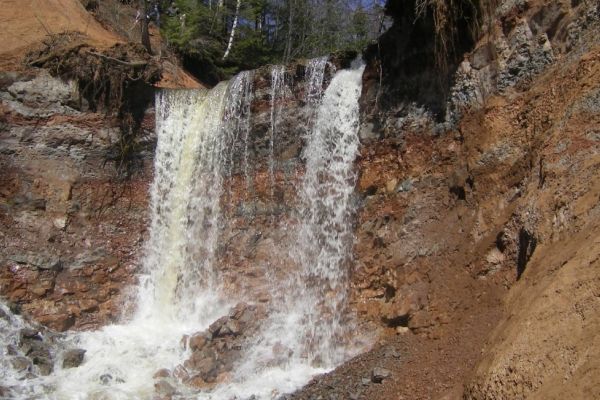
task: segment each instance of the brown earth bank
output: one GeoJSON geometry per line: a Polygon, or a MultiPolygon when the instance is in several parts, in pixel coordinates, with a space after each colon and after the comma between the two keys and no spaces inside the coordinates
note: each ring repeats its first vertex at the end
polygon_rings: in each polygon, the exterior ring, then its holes
{"type": "MultiPolygon", "coordinates": [[[[3,39],[3,45],[0,49],[0,71],[30,71],[26,55],[32,51],[39,49],[50,37],[68,32],[77,33],[85,45],[96,52],[101,52],[120,44],[140,42],[139,29],[134,29],[136,10],[134,6],[118,0],[105,0],[96,5],[94,13],[88,12],[84,6],[85,1],[77,0],[1,0],[0,5],[0,35],[3,39]]],[[[160,66],[162,74],[158,87],[173,88],[198,88],[204,86],[181,68],[175,57],[169,52],[157,29],[151,25],[150,30],[152,46],[157,53],[155,60],[160,66]]]]}
{"type": "MultiPolygon", "coordinates": [[[[350,288],[350,309],[357,314],[359,330],[378,338],[370,349],[287,397],[302,399],[439,399],[600,398],[599,331],[600,305],[599,234],[600,46],[598,42],[599,8],[584,2],[504,2],[498,8],[497,24],[458,65],[444,121],[418,104],[378,103],[377,93],[398,82],[380,79],[376,64],[370,63],[364,77],[362,143],[357,164],[358,178],[353,269],[350,288]]],[[[94,329],[127,315],[132,305],[127,297],[139,271],[148,222],[148,197],[154,141],[153,109],[146,110],[135,144],[138,154],[135,173],[125,178],[118,168],[120,127],[116,119],[82,106],[79,89],[73,81],[63,81],[43,71],[28,69],[3,73],[0,80],[0,243],[0,293],[30,317],[55,330],[94,329]]],[[[260,316],[269,298],[264,267],[281,249],[294,218],[295,188],[302,174],[304,64],[289,66],[286,73],[296,81],[285,100],[280,127],[284,134],[276,144],[275,187],[271,189],[266,159],[270,116],[268,68],[255,74],[253,104],[251,197],[238,170],[226,183],[222,209],[229,220],[222,233],[218,261],[227,287],[254,300],[259,306],[239,305],[229,317],[212,325],[214,330],[260,316]]],[[[218,373],[231,369],[237,353],[232,353],[219,366],[218,373]]],[[[189,338],[188,346],[204,347],[203,332],[189,338]]],[[[192,356],[187,362],[191,371],[203,363],[192,356]]],[[[230,340],[215,334],[217,344],[230,340]]],[[[7,9],[1,17],[14,21],[7,9]]],[[[205,387],[205,376],[194,384],[205,387]]]]}

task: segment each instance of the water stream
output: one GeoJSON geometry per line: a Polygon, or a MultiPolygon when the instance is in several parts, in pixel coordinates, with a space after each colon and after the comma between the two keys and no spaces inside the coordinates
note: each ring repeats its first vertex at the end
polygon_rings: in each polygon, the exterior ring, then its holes
{"type": "MultiPolygon", "coordinates": [[[[149,399],[154,397],[154,373],[161,368],[173,368],[189,357],[189,351],[180,345],[182,337],[205,329],[238,301],[235,293],[224,293],[216,261],[219,237],[224,221],[222,206],[224,180],[234,174],[234,151],[242,153],[239,169],[247,184],[252,173],[248,155],[253,74],[245,72],[211,90],[165,91],[158,94],[156,100],[158,140],[154,164],[155,174],[151,190],[151,224],[136,301],[137,310],[128,322],[107,326],[98,331],[68,334],[64,341],[87,350],[84,363],[80,368],[62,369],[59,365],[50,376],[28,379],[22,398],[85,399],[149,399]]],[[[298,189],[298,205],[289,243],[282,244],[292,265],[281,280],[271,283],[272,298],[268,316],[259,333],[248,342],[230,380],[205,393],[180,387],[181,398],[216,399],[222,400],[251,398],[270,399],[302,387],[313,375],[330,370],[357,351],[350,334],[354,323],[346,311],[347,291],[352,249],[353,192],[356,181],[353,163],[358,151],[359,100],[363,67],[359,65],[336,73],[325,91],[322,86],[327,58],[311,60],[307,69],[306,103],[310,108],[303,153],[305,172],[298,189]]],[[[274,156],[285,78],[283,66],[272,69],[268,171],[273,185],[275,170],[274,156]]],[[[0,325],[0,339],[7,344],[10,329],[0,325]]],[[[2,371],[0,377],[18,386],[17,377],[2,371]]],[[[12,321],[14,331],[21,329],[24,323],[18,318],[12,321]]]]}

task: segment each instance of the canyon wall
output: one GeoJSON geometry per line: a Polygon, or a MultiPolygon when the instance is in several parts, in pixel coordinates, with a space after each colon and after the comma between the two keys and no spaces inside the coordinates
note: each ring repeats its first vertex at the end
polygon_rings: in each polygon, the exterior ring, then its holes
{"type": "MultiPolygon", "coordinates": [[[[599,299],[598,261],[600,66],[600,9],[589,2],[505,1],[498,5],[479,38],[460,37],[443,79],[436,81],[435,47],[431,14],[417,24],[398,2],[389,1],[395,23],[376,46],[367,51],[362,104],[361,151],[356,163],[359,179],[354,200],[357,206],[349,307],[357,314],[360,332],[379,338],[371,351],[308,386],[292,397],[419,398],[597,398],[599,299]],[[378,386],[361,380],[378,366],[394,372],[378,386]]],[[[29,72],[4,72],[0,77],[0,188],[1,250],[0,293],[25,315],[55,330],[90,329],[127,317],[133,305],[128,299],[130,288],[135,284],[148,224],[148,188],[152,173],[154,114],[149,108],[142,122],[143,134],[138,141],[139,161],[135,174],[125,178],[118,169],[119,122],[81,106],[77,85],[37,70],[29,72]]],[[[281,244],[289,240],[289,225],[295,222],[296,189],[304,170],[303,149],[307,127],[305,61],[285,67],[286,89],[273,101],[271,68],[254,71],[249,142],[234,153],[221,204],[228,222],[222,228],[218,259],[225,287],[259,304],[269,302],[268,283],[272,259],[288,257],[281,244]]],[[[348,66],[353,55],[335,56],[325,72],[325,86],[336,69],[348,66]]]]}

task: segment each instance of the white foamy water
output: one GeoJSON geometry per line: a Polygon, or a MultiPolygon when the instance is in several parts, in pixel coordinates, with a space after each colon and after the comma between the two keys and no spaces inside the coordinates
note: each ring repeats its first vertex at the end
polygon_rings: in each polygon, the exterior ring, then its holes
{"type": "MultiPolygon", "coordinates": [[[[158,141],[155,158],[155,175],[151,190],[151,223],[140,282],[136,295],[137,309],[129,321],[96,331],[70,334],[63,340],[70,346],[86,349],[84,364],[78,368],[62,369],[57,361],[53,375],[24,380],[11,369],[0,372],[0,378],[21,389],[18,398],[63,399],[152,399],[155,395],[153,374],[162,367],[172,369],[190,357],[180,344],[182,337],[208,328],[211,323],[228,312],[237,299],[235,293],[223,293],[216,264],[219,233],[224,223],[221,208],[224,178],[234,174],[234,152],[243,149],[239,170],[249,180],[248,150],[250,107],[252,99],[252,73],[242,73],[229,83],[224,83],[209,91],[162,91],[156,99],[158,141]]],[[[327,58],[312,60],[308,66],[306,99],[313,122],[308,124],[304,154],[306,171],[299,188],[298,224],[288,227],[293,231],[291,242],[283,245],[292,263],[283,281],[272,281],[272,305],[260,333],[245,344],[245,350],[233,371],[231,380],[207,392],[198,392],[182,385],[177,387],[179,399],[272,399],[300,388],[314,375],[328,371],[357,351],[357,343],[348,338],[353,325],[345,307],[352,248],[352,195],[356,181],[353,165],[357,152],[362,66],[338,72],[323,93],[323,79],[327,58]]],[[[272,74],[272,90],[269,173],[274,181],[274,144],[284,88],[284,67],[274,67],[272,74]]],[[[7,345],[25,322],[12,317],[0,323],[0,340],[7,345]]]]}

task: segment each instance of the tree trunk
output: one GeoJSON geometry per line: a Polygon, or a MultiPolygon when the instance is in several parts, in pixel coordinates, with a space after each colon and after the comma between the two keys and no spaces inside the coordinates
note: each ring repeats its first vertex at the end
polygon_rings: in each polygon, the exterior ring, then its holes
{"type": "Polygon", "coordinates": [[[223,60],[225,60],[229,54],[230,51],[233,43],[235,32],[237,26],[239,14],[239,12],[241,4],[241,0],[237,0],[235,15],[232,27],[228,44],[227,48],[223,56],[223,60]]]}
{"type": "Polygon", "coordinates": [[[148,25],[148,21],[147,17],[148,13],[147,5],[145,0],[139,0],[139,6],[142,13],[140,22],[141,28],[141,42],[148,52],[148,53],[152,54],[151,44],[149,34],[148,25]]]}
{"type": "Polygon", "coordinates": [[[293,14],[294,2],[295,1],[291,0],[289,2],[289,17],[288,24],[287,41],[284,53],[284,63],[288,62],[291,54],[292,48],[292,43],[293,21],[293,14]]]}

